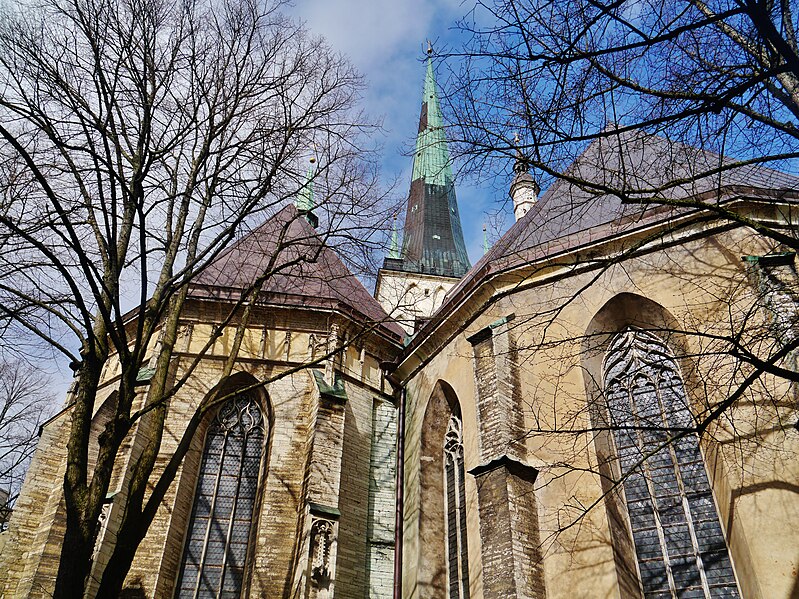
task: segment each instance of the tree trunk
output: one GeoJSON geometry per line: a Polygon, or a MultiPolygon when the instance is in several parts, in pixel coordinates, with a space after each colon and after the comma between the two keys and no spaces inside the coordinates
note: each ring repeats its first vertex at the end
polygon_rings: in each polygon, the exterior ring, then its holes
{"type": "Polygon", "coordinates": [[[94,535],[81,523],[80,518],[81,508],[68,498],[67,503],[67,523],[53,598],[58,599],[74,599],[84,596],[85,583],[90,573],[91,565],[91,558],[94,547],[94,535]]]}
{"type": "Polygon", "coordinates": [[[121,594],[123,585],[132,564],[134,557],[148,527],[149,523],[141,522],[139,518],[129,517],[120,529],[117,536],[117,541],[110,559],[104,570],[96,599],[117,599],[121,594]]]}
{"type": "Polygon", "coordinates": [[[84,361],[79,372],[74,404],[71,411],[72,422],[67,449],[67,464],[63,486],[66,509],[66,525],[53,598],[58,599],[74,599],[83,595],[84,584],[91,570],[91,555],[93,551],[97,519],[101,505],[92,506],[94,498],[88,493],[86,471],[91,418],[103,360],[94,355],[84,361]]]}

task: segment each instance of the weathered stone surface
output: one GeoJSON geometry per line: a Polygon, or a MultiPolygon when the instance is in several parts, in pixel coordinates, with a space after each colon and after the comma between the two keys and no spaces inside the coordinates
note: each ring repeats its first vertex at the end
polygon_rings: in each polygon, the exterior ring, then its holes
{"type": "Polygon", "coordinates": [[[534,487],[537,472],[529,466],[504,456],[488,464],[471,470],[477,483],[480,518],[480,531],[482,543],[482,559],[484,571],[492,573],[484,582],[484,599],[499,599],[507,597],[516,597],[520,599],[542,599],[546,596],[543,572],[542,548],[540,542],[538,515],[534,487]]]}
{"type": "MultiPolygon", "coordinates": [[[[309,369],[278,378],[256,394],[269,423],[248,563],[248,584],[250,597],[304,597],[312,581],[312,505],[328,506],[339,512],[333,522],[329,593],[334,597],[365,597],[371,587],[378,596],[390,596],[392,586],[396,427],[396,408],[382,391],[383,379],[375,365],[389,358],[396,349],[365,338],[350,359],[336,360],[346,399],[321,394],[309,369]],[[370,479],[376,482],[373,507],[370,511],[370,479]],[[372,449],[373,426],[379,426],[377,445],[372,449]]],[[[2,577],[2,597],[47,597],[53,588],[64,527],[61,484],[64,470],[69,418],[68,410],[46,426],[12,520],[7,543],[0,559],[5,565],[2,577]]],[[[201,427],[137,554],[125,587],[146,597],[169,597],[173,594],[182,559],[184,539],[192,510],[207,422],[201,427]]],[[[263,313],[263,321],[253,324],[250,347],[235,369],[233,379],[264,380],[308,359],[310,329],[319,340],[328,338],[329,315],[275,310],[263,313]]],[[[186,385],[172,398],[153,480],[161,473],[194,412],[221,381],[225,346],[224,337],[199,364],[186,385]]],[[[124,487],[129,465],[153,433],[145,418],[124,441],[111,486],[114,496],[102,526],[95,559],[97,574],[112,552],[125,499],[124,487]]],[[[182,328],[184,352],[175,357],[174,368],[177,377],[194,359],[196,349],[205,345],[202,336],[211,334],[211,320],[218,315],[208,304],[197,305],[196,319],[182,328]]],[[[101,432],[106,411],[98,406],[92,434],[101,432]]],[[[111,364],[103,389],[111,390],[119,371],[111,364]]]]}

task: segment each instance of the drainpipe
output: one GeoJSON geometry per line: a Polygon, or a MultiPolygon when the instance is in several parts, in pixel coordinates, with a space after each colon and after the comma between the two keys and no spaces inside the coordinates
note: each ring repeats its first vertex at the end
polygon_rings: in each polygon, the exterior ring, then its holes
{"type": "Polygon", "coordinates": [[[400,390],[399,401],[397,455],[396,504],[395,523],[394,581],[394,599],[402,599],[402,570],[403,548],[403,506],[404,490],[403,486],[404,480],[404,447],[406,391],[404,386],[400,390]]]}

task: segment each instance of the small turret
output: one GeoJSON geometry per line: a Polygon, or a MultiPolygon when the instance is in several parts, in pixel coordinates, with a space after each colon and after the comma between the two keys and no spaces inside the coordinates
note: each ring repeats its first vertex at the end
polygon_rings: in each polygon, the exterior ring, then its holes
{"type": "MultiPolygon", "coordinates": [[[[541,188],[529,172],[529,162],[518,149],[514,169],[515,176],[510,186],[509,193],[514,205],[514,212],[515,220],[518,221],[530,210],[537,200],[541,188]]],[[[515,141],[518,147],[519,139],[517,135],[515,141]]]]}

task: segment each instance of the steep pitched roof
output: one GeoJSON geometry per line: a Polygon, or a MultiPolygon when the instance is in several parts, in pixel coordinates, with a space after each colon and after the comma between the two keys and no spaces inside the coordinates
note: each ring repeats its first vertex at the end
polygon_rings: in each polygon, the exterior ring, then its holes
{"type": "Polygon", "coordinates": [[[628,131],[593,141],[565,173],[565,177],[554,182],[525,216],[515,223],[448,295],[449,299],[494,273],[576,247],[608,238],[643,225],[664,220],[697,209],[665,205],[664,202],[700,198],[709,203],[736,194],[763,192],[774,198],[789,196],[795,201],[799,193],[799,177],[754,164],[735,166],[736,161],[702,150],[638,131],[628,131]],[[625,202],[609,190],[622,190],[631,201],[625,202]]]}
{"type": "Polygon", "coordinates": [[[394,322],[331,248],[327,246],[316,231],[293,205],[287,205],[271,218],[232,245],[213,261],[195,279],[190,290],[190,297],[221,299],[236,298],[239,292],[252,286],[255,281],[266,273],[271,273],[265,280],[261,293],[262,299],[286,305],[341,310],[368,322],[376,322],[393,337],[402,338],[405,332],[394,322]]]}

